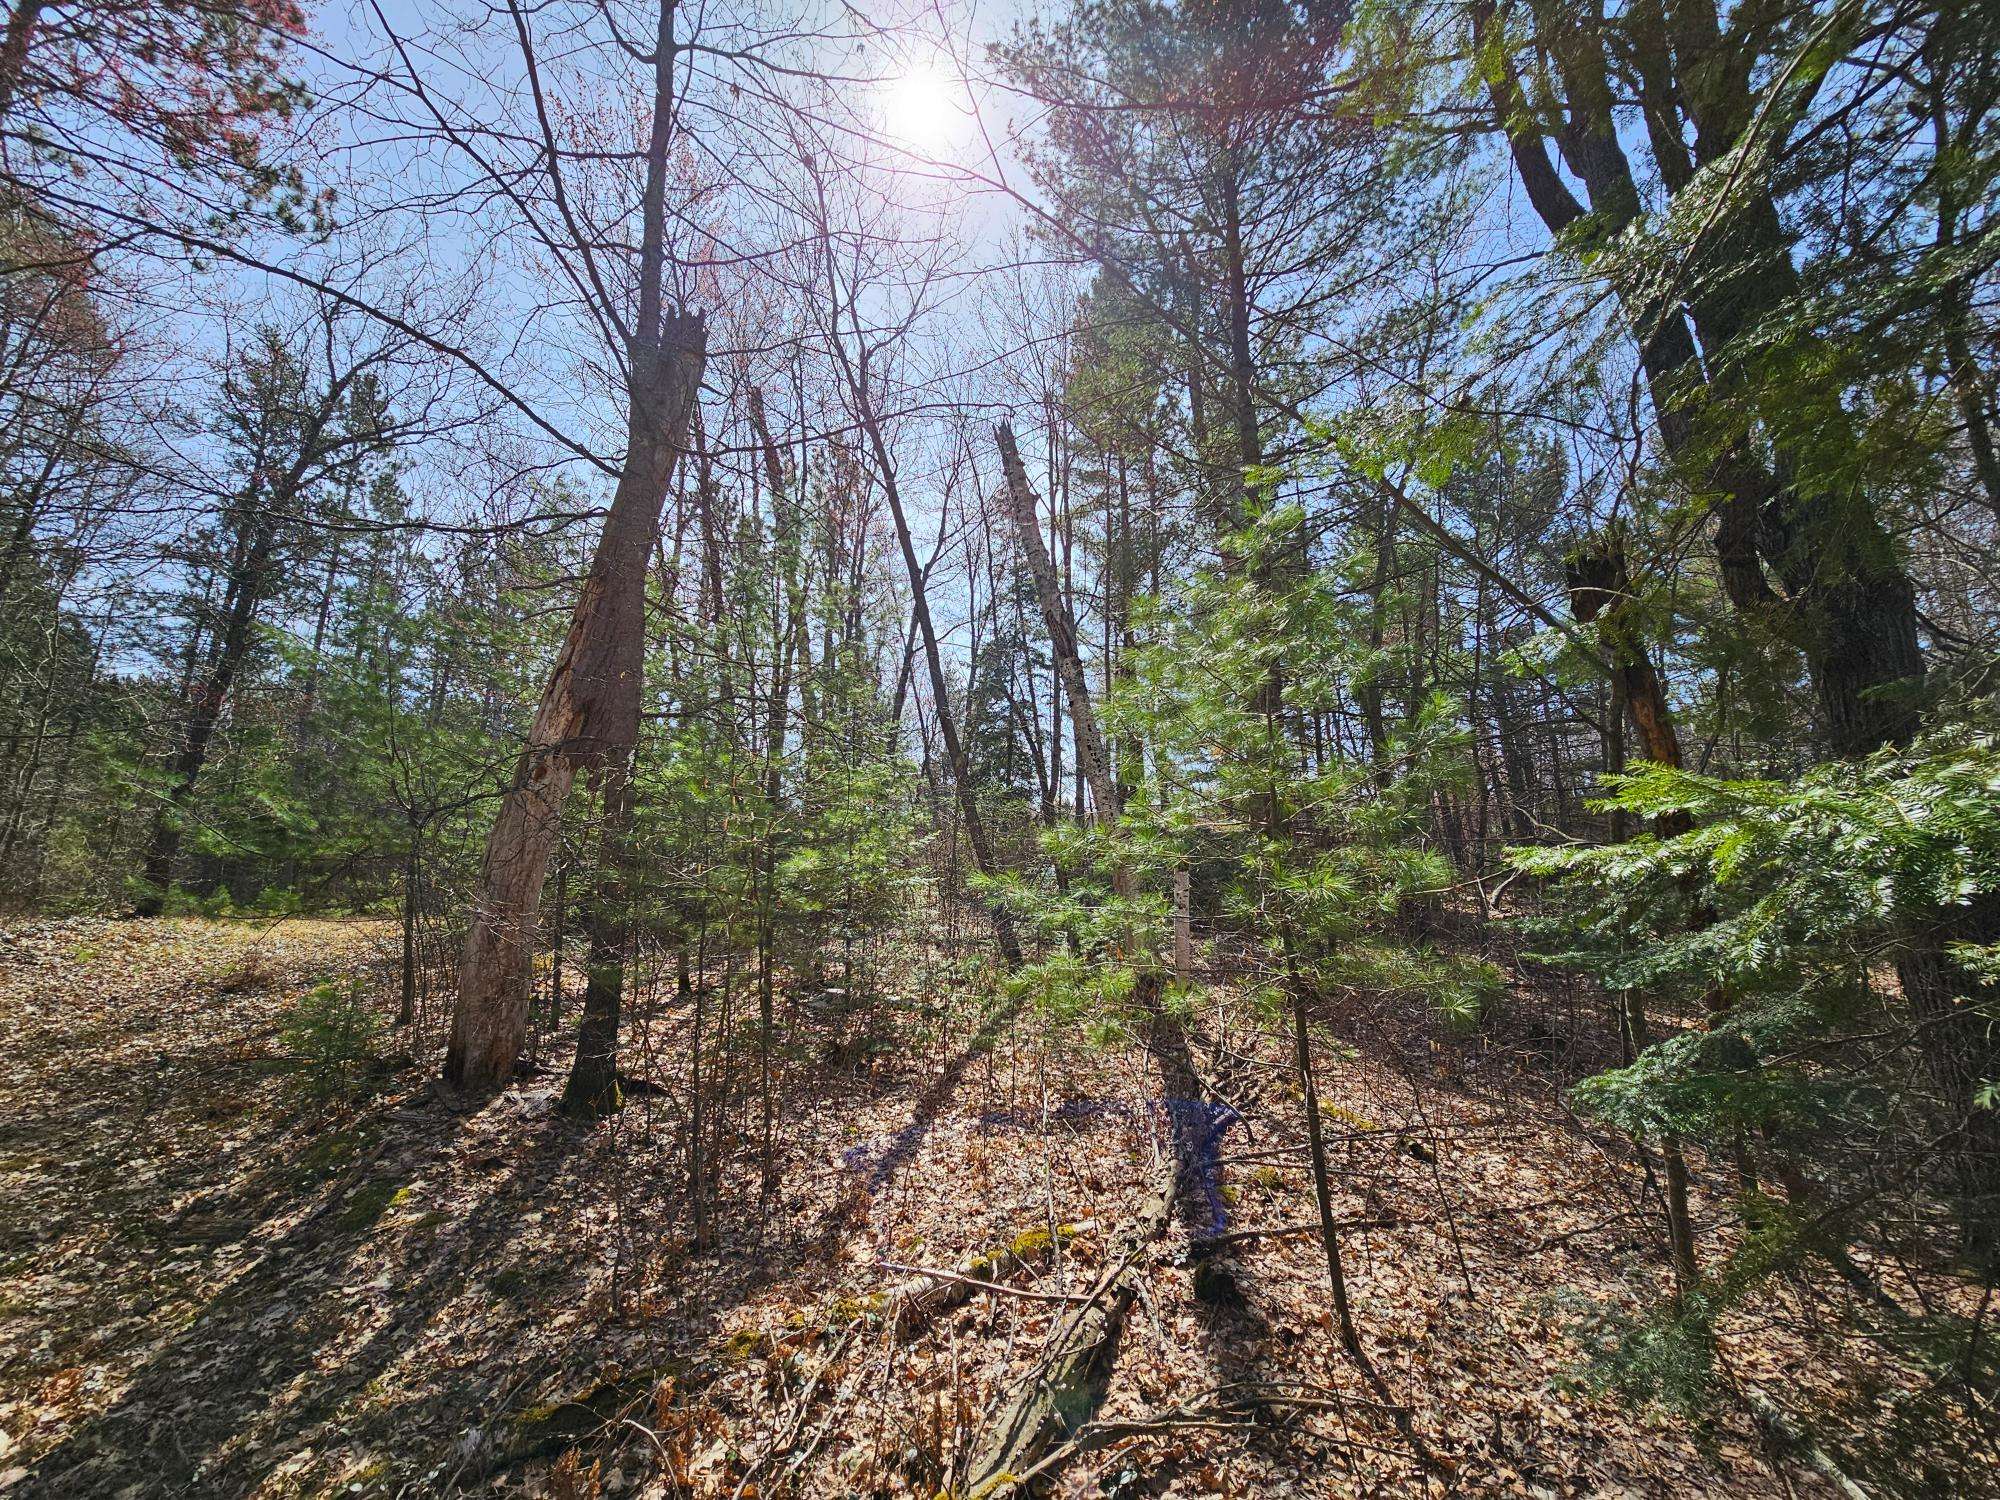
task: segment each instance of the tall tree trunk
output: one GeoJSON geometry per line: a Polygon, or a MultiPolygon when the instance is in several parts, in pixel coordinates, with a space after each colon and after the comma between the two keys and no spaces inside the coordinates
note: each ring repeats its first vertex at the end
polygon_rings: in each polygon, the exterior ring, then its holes
{"type": "Polygon", "coordinates": [[[773,671],[763,734],[761,791],[764,802],[764,825],[758,872],[759,1054],[763,1190],[767,1196],[776,1186],[772,1059],[776,909],[777,825],[783,787],[784,752],[795,663],[806,637],[803,627],[804,601],[798,577],[797,533],[778,449],[771,435],[761,390],[752,386],[748,400],[750,419],[763,453],[771,499],[773,536],[783,587],[783,609],[774,611],[772,626],[773,671]]]}
{"type": "Polygon", "coordinates": [[[1051,556],[1041,534],[1035,503],[1010,423],[997,424],[995,435],[1002,463],[1007,511],[1019,546],[1034,583],[1044,623],[1050,638],[1054,667],[1067,694],[1078,759],[1100,821],[1114,822],[1122,804],[1082,666],[1074,627],[1051,556]]]}
{"type": "Polygon", "coordinates": [[[1242,230],[1239,177],[1233,159],[1224,168],[1222,182],[1225,287],[1232,424],[1238,464],[1235,484],[1226,493],[1227,504],[1218,511],[1225,529],[1242,525],[1249,517],[1247,506],[1256,500],[1255,476],[1263,461],[1260,428],[1256,403],[1257,370],[1251,336],[1251,303],[1242,230]]]}
{"type": "Polygon", "coordinates": [[[1367,644],[1372,658],[1361,680],[1355,685],[1355,696],[1361,712],[1376,786],[1386,791],[1394,777],[1388,757],[1388,738],[1383,689],[1385,664],[1380,658],[1386,642],[1387,596],[1396,576],[1396,509],[1393,503],[1384,501],[1377,528],[1375,566],[1369,589],[1369,614],[1367,644]]]}
{"type": "Polygon", "coordinates": [[[1533,837],[1537,822],[1537,785],[1521,720],[1508,675],[1505,653],[1496,652],[1492,660],[1492,676],[1488,689],[1504,789],[1502,821],[1507,837],[1524,843],[1533,837]]]}
{"type": "Polygon", "coordinates": [[[238,554],[238,570],[230,582],[227,617],[206,672],[189,697],[188,713],[172,768],[173,779],[164,804],[155,816],[142,866],[144,886],[134,906],[140,916],[158,916],[170,889],[182,833],[182,818],[205,765],[214,732],[248,653],[257,611],[263,602],[275,539],[275,525],[259,517],[250,522],[257,529],[238,554]]]}
{"type": "Polygon", "coordinates": [[[634,797],[631,747],[625,747],[618,755],[597,765],[593,773],[602,795],[598,864],[586,927],[588,950],[585,993],[576,1051],[561,1102],[562,1112],[574,1119],[596,1120],[616,1111],[622,1102],[617,1070],[619,1025],[631,928],[634,797]]]}
{"type": "Polygon", "coordinates": [[[634,341],[628,454],[600,540],[522,754],[488,838],[464,953],[444,1076],[456,1086],[477,1092],[499,1088],[511,1075],[525,1035],[537,910],[558,828],[558,814],[579,770],[625,757],[636,740],[642,669],[645,577],[664,498],[683,445],[705,360],[705,328],[700,314],[672,314],[651,346],[634,341]]]}
{"type": "MultiPolygon", "coordinates": [[[[882,484],[913,595],[912,608],[929,675],[939,731],[976,869],[984,876],[999,873],[997,859],[972,786],[968,760],[958,727],[926,592],[926,569],[918,560],[893,461],[875,411],[867,374],[854,366],[837,332],[834,348],[882,484]]],[[[1001,905],[989,902],[988,908],[1000,957],[1009,968],[1019,965],[1022,952],[1009,915],[1001,905]]]]}
{"type": "MultiPolygon", "coordinates": [[[[600,871],[627,868],[630,821],[630,760],[636,745],[644,664],[645,579],[673,469],[684,448],[706,358],[706,330],[701,314],[664,309],[666,178],[675,111],[675,0],[659,0],[653,60],[653,97],[641,204],[637,316],[627,347],[627,452],[604,529],[521,757],[489,836],[473,904],[445,1068],[446,1081],[473,1092],[496,1090],[511,1076],[525,1036],[537,910],[558,828],[557,816],[580,768],[606,769],[604,838],[612,841],[600,871]]],[[[578,1109],[615,1099],[615,1043],[622,972],[624,896],[594,900],[591,971],[584,1026],[593,1051],[580,1044],[575,1065],[578,1109]],[[617,944],[616,956],[598,952],[600,940],[617,944]],[[611,1068],[613,1087],[603,1088],[604,1067],[611,1068]]]]}
{"type": "Polygon", "coordinates": [[[414,811],[408,820],[408,841],[404,858],[399,1003],[395,1024],[400,1027],[413,1024],[415,1020],[418,970],[417,938],[420,866],[421,823],[414,811]]]}

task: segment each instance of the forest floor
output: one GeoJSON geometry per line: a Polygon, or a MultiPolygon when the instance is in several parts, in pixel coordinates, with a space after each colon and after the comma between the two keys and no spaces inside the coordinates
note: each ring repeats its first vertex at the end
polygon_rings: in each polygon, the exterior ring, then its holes
{"type": "MultiPolygon", "coordinates": [[[[1087,1049],[1025,1017],[993,1016],[913,959],[879,1009],[824,995],[800,999],[773,1095],[772,1173],[762,1171],[762,1095],[738,1045],[706,1246],[689,1232],[684,1006],[650,1006],[630,1063],[658,1078],[609,1125],[584,1131],[556,1114],[557,1066],[470,1110],[433,1085],[430,1050],[356,1069],[338,1093],[288,1049],[287,1022],[313,987],[354,975],[373,1004],[392,1005],[391,931],[376,923],[294,920],[31,923],[0,934],[0,1015],[10,1053],[0,1105],[0,1494],[83,1497],[503,1494],[715,1496],[936,1495],[1003,1387],[1032,1366],[1064,1302],[1099,1275],[1108,1230],[1141,1201],[1164,1136],[1138,1048],[1087,1049]],[[881,1310],[910,1267],[948,1268],[1011,1245],[1036,1269],[1013,1283],[1042,1297],[984,1293],[905,1338],[881,1310]]],[[[1472,1043],[1427,1034],[1387,1048],[1380,1014],[1329,1013],[1320,1062],[1356,1315],[1382,1377],[1464,1494],[1817,1496],[1836,1493],[1795,1437],[1810,1422],[1823,1448],[1896,1404],[1896,1378],[1814,1342],[1815,1309],[1776,1293],[1721,1328],[1723,1398],[1702,1421],[1625,1401],[1582,1378],[1591,1339],[1657,1300],[1667,1277],[1634,1153],[1565,1110],[1560,1088],[1604,1060],[1577,1038],[1602,1035],[1602,1015],[1551,992],[1472,1043]]],[[[1408,1446],[1331,1338],[1319,1243],[1291,1231],[1234,1244],[1241,1307],[1208,1308],[1170,1254],[1151,1267],[1118,1359],[1098,1444],[1062,1470],[1062,1495],[1389,1495],[1426,1491],[1408,1446]]],[[[1196,1018],[1210,1057],[1227,1059],[1245,1121],[1224,1136],[1219,1202],[1231,1231],[1293,1230],[1313,1218],[1301,1110],[1278,1028],[1223,999],[1196,1018]]],[[[1935,1475],[1949,1494],[1992,1489],[1994,1457],[1935,1475]]],[[[1708,1236],[1721,1234],[1724,1183],[1701,1177],[1696,1207],[1708,1236]]]]}

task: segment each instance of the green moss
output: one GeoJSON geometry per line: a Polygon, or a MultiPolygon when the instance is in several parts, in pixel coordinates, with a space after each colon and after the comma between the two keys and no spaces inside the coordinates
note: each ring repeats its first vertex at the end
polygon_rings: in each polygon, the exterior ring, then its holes
{"type": "Polygon", "coordinates": [[[875,1292],[858,1297],[844,1295],[836,1298],[825,1314],[824,1323],[828,1330],[844,1328],[879,1312],[886,1306],[887,1298],[883,1293],[875,1292]]]}
{"type": "Polygon", "coordinates": [[[403,1200],[410,1190],[398,1187],[391,1179],[372,1179],[351,1192],[336,1218],[337,1226],[346,1231],[359,1231],[372,1226],[392,1204],[403,1200]]]}
{"type": "Polygon", "coordinates": [[[1082,1231],[1075,1223],[1059,1223],[1053,1233],[1046,1227],[1039,1227],[1025,1231],[1015,1237],[1008,1248],[1016,1258],[1025,1261],[1045,1253],[1055,1245],[1066,1245],[1082,1231]]]}
{"type": "Polygon", "coordinates": [[[1323,1119],[1335,1121],[1357,1130],[1370,1131],[1378,1128],[1377,1123],[1355,1112],[1333,1104],[1322,1104],[1320,1112],[1323,1119]]]}
{"type": "Polygon", "coordinates": [[[1035,1228],[1017,1235],[1010,1244],[1010,1249],[1016,1257],[1025,1260],[1047,1251],[1056,1240],[1046,1228],[1035,1228]]]}

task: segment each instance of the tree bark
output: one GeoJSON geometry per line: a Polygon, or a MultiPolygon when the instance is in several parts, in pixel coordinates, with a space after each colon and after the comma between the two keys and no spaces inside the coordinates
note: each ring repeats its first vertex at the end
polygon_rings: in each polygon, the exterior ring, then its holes
{"type": "Polygon", "coordinates": [[[1081,663],[1074,625],[1037,520],[1035,498],[1029,485],[1010,423],[998,423],[994,433],[1001,457],[1008,516],[1035,585],[1045,627],[1050,637],[1054,665],[1067,695],[1079,762],[1100,822],[1113,823],[1121,810],[1121,799],[1081,663]]]}
{"type": "Polygon", "coordinates": [[[586,926],[588,946],[585,993],[575,1056],[561,1102],[562,1112],[575,1120],[596,1120],[615,1112],[623,1103],[617,1073],[619,1025],[627,954],[630,945],[634,806],[631,766],[632,747],[625,747],[619,755],[602,763],[594,772],[600,789],[602,810],[597,877],[586,926]]]}
{"type": "Polygon", "coordinates": [[[510,1077],[524,1041],[537,910],[562,806],[578,771],[629,753],[636,734],[643,654],[644,583],[664,497],[684,444],[705,360],[707,334],[700,314],[666,314],[655,342],[633,341],[628,454],[598,546],[515,772],[488,838],[463,958],[444,1077],[455,1086],[474,1092],[497,1089],[510,1077]]]}
{"type": "Polygon", "coordinates": [[[799,585],[796,558],[797,541],[778,450],[770,431],[761,390],[753,386],[747,398],[751,423],[763,453],[772,508],[773,539],[784,584],[784,613],[774,610],[772,625],[773,672],[764,728],[761,787],[764,803],[764,825],[758,873],[760,892],[758,923],[760,1092],[763,1190],[767,1195],[776,1187],[772,1059],[776,907],[777,823],[783,787],[784,750],[795,665],[805,640],[803,591],[799,585]]]}
{"type": "Polygon", "coordinates": [[[403,877],[399,1002],[395,1025],[400,1026],[412,1025],[415,1020],[418,964],[417,960],[418,884],[420,876],[420,826],[414,816],[410,821],[408,842],[405,853],[403,877]]]}

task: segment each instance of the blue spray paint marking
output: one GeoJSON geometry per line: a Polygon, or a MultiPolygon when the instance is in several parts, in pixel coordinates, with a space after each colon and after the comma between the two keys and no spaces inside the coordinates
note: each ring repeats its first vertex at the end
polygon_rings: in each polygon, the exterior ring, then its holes
{"type": "Polygon", "coordinates": [[[1220,1144],[1229,1127],[1242,1118],[1239,1112],[1226,1104],[1212,1104],[1198,1100],[1175,1099],[1163,1102],[1177,1140],[1186,1143],[1178,1155],[1190,1164],[1187,1170],[1197,1175],[1210,1218],[1206,1233],[1211,1236],[1220,1233],[1226,1225],[1226,1210],[1220,1189],[1220,1144]]]}
{"type": "MultiPolygon", "coordinates": [[[[984,1130],[1011,1129],[1030,1133],[1057,1124],[1071,1124],[1116,1116],[1142,1115],[1165,1123],[1179,1157],[1189,1163],[1188,1172],[1197,1177],[1209,1218],[1206,1234],[1217,1234],[1226,1226],[1226,1209],[1220,1190],[1221,1143],[1229,1128],[1243,1117],[1231,1106],[1187,1099],[1150,1101],[1140,1109],[1123,1100],[1069,1099],[1046,1115],[1006,1109],[986,1112],[977,1121],[984,1130]]],[[[843,1152],[842,1164],[848,1171],[869,1171],[869,1191],[879,1191],[912,1156],[929,1124],[915,1120],[880,1142],[856,1145],[843,1152]]]]}

